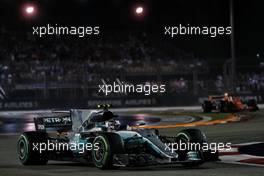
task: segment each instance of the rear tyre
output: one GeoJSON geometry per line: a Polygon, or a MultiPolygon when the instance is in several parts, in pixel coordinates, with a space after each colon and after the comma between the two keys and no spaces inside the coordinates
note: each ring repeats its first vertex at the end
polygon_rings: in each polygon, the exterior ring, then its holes
{"type": "Polygon", "coordinates": [[[204,113],[208,113],[212,111],[212,103],[209,101],[204,101],[204,103],[202,105],[203,111],[204,113]]]}
{"type": "Polygon", "coordinates": [[[39,132],[34,131],[30,132],[25,132],[19,137],[17,145],[17,149],[18,155],[20,162],[24,165],[43,165],[47,164],[48,160],[48,151],[46,150],[41,152],[35,147],[38,143],[38,147],[41,143],[47,143],[47,139],[48,139],[47,133],[43,132],[39,132]]]}
{"type": "Polygon", "coordinates": [[[221,113],[225,113],[232,112],[230,102],[222,101],[221,101],[219,105],[219,110],[221,113]]]}
{"type": "MultiPolygon", "coordinates": [[[[202,145],[207,142],[205,136],[200,130],[196,129],[184,129],[178,133],[176,137],[180,140],[186,142],[198,144],[202,145]]],[[[197,151],[199,156],[201,160],[197,161],[185,162],[182,163],[183,166],[190,167],[195,167],[199,166],[204,163],[204,161],[203,152],[200,150],[195,150],[197,151]]]]}

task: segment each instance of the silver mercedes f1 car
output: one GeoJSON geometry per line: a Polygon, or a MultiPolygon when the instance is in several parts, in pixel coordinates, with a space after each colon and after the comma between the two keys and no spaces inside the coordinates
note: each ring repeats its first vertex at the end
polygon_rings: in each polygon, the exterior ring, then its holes
{"type": "Polygon", "coordinates": [[[120,124],[117,117],[113,112],[108,110],[109,105],[101,105],[101,110],[71,110],[68,112],[53,112],[52,115],[40,117],[34,119],[36,131],[25,132],[21,135],[18,141],[18,155],[19,159],[23,165],[41,165],[47,164],[48,160],[71,161],[90,163],[101,169],[109,169],[117,167],[143,166],[167,164],[181,164],[185,166],[198,166],[208,161],[214,161],[218,160],[218,154],[208,150],[204,150],[200,148],[186,148],[187,144],[193,143],[203,145],[207,143],[206,135],[197,129],[185,129],[180,131],[172,137],[160,135],[158,129],[146,129],[139,126],[131,126],[124,124],[120,124]],[[179,144],[186,144],[184,150],[179,149],[179,144]]]}

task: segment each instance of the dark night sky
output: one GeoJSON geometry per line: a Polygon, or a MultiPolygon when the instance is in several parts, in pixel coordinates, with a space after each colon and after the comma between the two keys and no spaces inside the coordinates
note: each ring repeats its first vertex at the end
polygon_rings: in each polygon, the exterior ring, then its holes
{"type": "MultiPolygon", "coordinates": [[[[0,19],[2,22],[2,26],[12,26],[18,29],[24,26],[30,26],[38,23],[42,24],[53,23],[69,25],[72,24],[94,24],[104,26],[105,30],[118,30],[122,29],[131,30],[131,29],[146,30],[159,34],[163,32],[163,25],[169,25],[188,24],[201,26],[205,25],[209,26],[214,25],[221,26],[225,26],[229,25],[229,0],[43,0],[35,1],[39,6],[39,16],[33,21],[25,21],[21,16],[21,5],[25,2],[31,2],[23,0],[0,0],[0,19]],[[146,14],[144,19],[138,20],[133,13],[131,8],[138,4],[145,6],[146,14]]],[[[256,53],[264,54],[262,42],[264,38],[263,12],[262,2],[258,0],[244,1],[238,0],[234,0],[235,34],[237,56],[246,59],[256,57],[256,53]]],[[[204,37],[182,37],[173,41],[177,45],[184,49],[193,51],[199,55],[217,57],[229,57],[229,37],[223,37],[212,38],[204,37]]]]}

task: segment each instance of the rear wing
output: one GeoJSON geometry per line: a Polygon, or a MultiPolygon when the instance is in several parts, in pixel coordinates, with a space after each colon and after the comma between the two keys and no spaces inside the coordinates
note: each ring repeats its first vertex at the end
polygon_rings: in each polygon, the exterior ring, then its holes
{"type": "Polygon", "coordinates": [[[68,131],[72,129],[72,121],[71,114],[66,112],[53,112],[49,114],[43,114],[38,117],[34,118],[35,129],[38,131],[45,131],[48,129],[49,129],[57,131],[68,131]]]}
{"type": "Polygon", "coordinates": [[[226,97],[230,97],[229,93],[225,93],[221,95],[209,95],[208,98],[212,100],[215,99],[222,99],[226,97]]]}
{"type": "Polygon", "coordinates": [[[211,95],[210,94],[209,99],[221,99],[225,97],[222,95],[211,95]]]}
{"type": "MultiPolygon", "coordinates": [[[[34,118],[35,128],[38,131],[46,131],[46,130],[62,132],[74,131],[78,131],[79,129],[82,125],[93,113],[98,112],[97,110],[81,109],[72,109],[70,110],[58,110],[54,111],[54,110],[50,113],[41,114],[37,116],[34,118]]],[[[105,108],[107,107],[102,107],[105,108]]]]}

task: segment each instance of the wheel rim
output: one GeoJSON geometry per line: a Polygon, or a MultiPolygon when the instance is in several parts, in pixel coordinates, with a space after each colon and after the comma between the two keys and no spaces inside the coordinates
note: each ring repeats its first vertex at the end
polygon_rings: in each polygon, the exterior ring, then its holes
{"type": "Polygon", "coordinates": [[[27,148],[26,144],[24,140],[20,140],[18,145],[18,149],[19,157],[21,160],[24,160],[26,156],[27,152],[27,148]]]}
{"type": "Polygon", "coordinates": [[[180,139],[181,140],[186,143],[190,142],[190,141],[189,137],[185,134],[183,133],[181,133],[177,135],[180,139]]]}
{"type": "Polygon", "coordinates": [[[97,140],[98,146],[98,150],[95,150],[94,153],[94,157],[97,162],[99,162],[103,160],[105,155],[105,151],[106,153],[105,149],[105,145],[100,139],[98,142],[97,140]]]}

